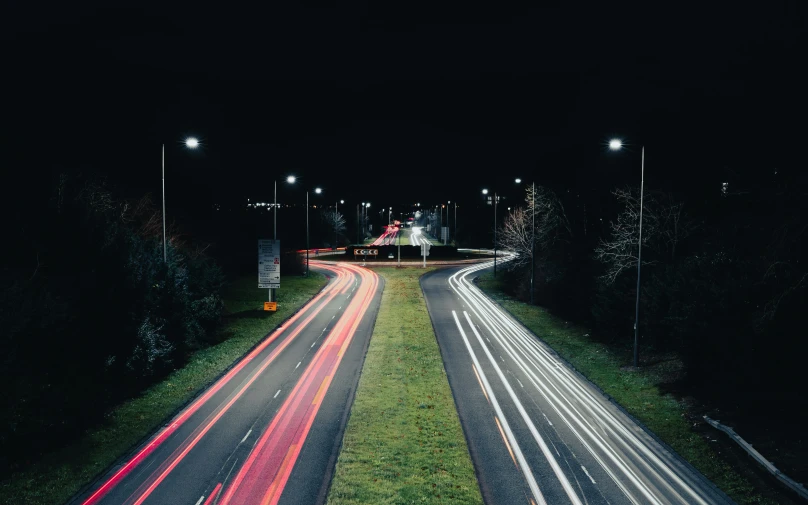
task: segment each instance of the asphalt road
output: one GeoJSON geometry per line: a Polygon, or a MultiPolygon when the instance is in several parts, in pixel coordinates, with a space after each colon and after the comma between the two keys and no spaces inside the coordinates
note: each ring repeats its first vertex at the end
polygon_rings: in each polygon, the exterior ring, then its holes
{"type": "Polygon", "coordinates": [[[112,468],[90,488],[70,501],[75,504],[155,505],[294,504],[324,504],[359,375],[380,303],[382,280],[372,271],[348,265],[327,265],[314,261],[311,266],[330,276],[328,284],[313,300],[275,331],[133,453],[112,468]]]}
{"type": "Polygon", "coordinates": [[[542,504],[644,504],[730,504],[730,499],[612,402],[540,340],[474,286],[471,281],[481,270],[492,266],[490,262],[485,264],[436,270],[424,276],[421,282],[451,387],[485,502],[489,505],[542,504]]]}

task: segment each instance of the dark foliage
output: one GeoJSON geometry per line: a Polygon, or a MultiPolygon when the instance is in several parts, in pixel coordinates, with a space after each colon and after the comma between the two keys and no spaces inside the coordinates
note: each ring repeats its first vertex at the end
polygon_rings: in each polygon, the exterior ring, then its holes
{"type": "Polygon", "coordinates": [[[167,259],[164,263],[159,212],[145,199],[138,202],[117,201],[103,182],[89,177],[62,177],[56,186],[52,199],[37,212],[23,213],[21,208],[7,238],[17,247],[8,251],[0,273],[2,370],[4,380],[0,421],[0,471],[5,473],[36,459],[39,454],[63,443],[99,419],[109,407],[137,393],[178,366],[183,366],[190,352],[211,342],[223,308],[220,292],[224,277],[218,266],[203,253],[182,242],[174,230],[169,230],[167,259]]]}

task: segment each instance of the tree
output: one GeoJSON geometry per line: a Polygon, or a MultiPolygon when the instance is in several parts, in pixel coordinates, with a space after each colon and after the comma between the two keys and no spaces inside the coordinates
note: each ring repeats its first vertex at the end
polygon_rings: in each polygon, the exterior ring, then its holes
{"type": "MultiPolygon", "coordinates": [[[[650,193],[643,196],[642,227],[643,265],[652,265],[661,260],[674,263],[678,245],[695,231],[698,226],[683,213],[684,202],[675,201],[672,195],[650,193]]],[[[595,256],[606,268],[600,280],[611,285],[623,271],[637,267],[639,248],[639,231],[640,197],[638,188],[622,188],[611,192],[624,207],[615,220],[610,223],[610,233],[608,239],[601,239],[600,244],[594,249],[595,256]]]]}
{"type": "Polygon", "coordinates": [[[330,210],[323,212],[322,219],[333,234],[335,239],[334,247],[338,246],[339,239],[338,241],[339,234],[346,230],[346,222],[344,216],[337,211],[330,211],[330,210]]]}
{"type": "Polygon", "coordinates": [[[512,265],[516,267],[530,264],[530,260],[534,253],[531,241],[535,240],[535,257],[544,259],[552,253],[557,243],[570,237],[572,233],[563,205],[553,191],[542,186],[531,186],[526,189],[526,208],[518,207],[507,216],[499,232],[498,241],[503,248],[517,253],[517,257],[513,260],[512,265]],[[535,230],[532,228],[535,221],[535,230]]]}

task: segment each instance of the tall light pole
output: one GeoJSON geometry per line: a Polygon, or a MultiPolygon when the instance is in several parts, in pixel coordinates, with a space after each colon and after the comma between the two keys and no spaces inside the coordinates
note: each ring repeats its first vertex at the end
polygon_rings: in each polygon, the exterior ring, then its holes
{"type": "MultiPolygon", "coordinates": [[[[494,268],[493,273],[494,271],[494,277],[496,277],[497,255],[497,224],[496,215],[497,201],[498,199],[496,191],[493,198],[494,214],[494,268]]],[[[483,188],[482,192],[484,195],[488,195],[488,190],[483,188]]]]}
{"type": "MultiPolygon", "coordinates": [[[[166,216],[165,193],[165,145],[163,142],[162,147],[161,163],[162,167],[162,213],[163,235],[163,243],[164,263],[167,263],[167,253],[166,230],[166,216]]],[[[199,145],[199,141],[194,137],[188,137],[185,141],[185,146],[191,149],[196,149],[199,145]]]]}
{"type": "MultiPolygon", "coordinates": [[[[277,242],[277,179],[274,182],[274,189],[273,212],[273,240],[277,242]]],[[[276,292],[276,288],[269,288],[269,301],[277,301],[276,292]]],[[[286,183],[292,184],[296,182],[296,177],[292,175],[288,175],[286,179],[286,183]]]]}
{"type": "MultiPolygon", "coordinates": [[[[640,291],[641,265],[642,229],[643,194],[644,186],[644,146],[642,146],[641,153],[641,184],[639,217],[638,240],[638,257],[637,280],[635,314],[634,337],[633,360],[633,365],[636,369],[639,365],[638,341],[639,337],[639,313],[640,291]]],[[[609,143],[609,148],[614,151],[619,150],[624,146],[620,139],[612,139],[609,143]]]]}
{"type": "MultiPolygon", "coordinates": [[[[306,192],[306,274],[305,274],[307,278],[309,275],[309,253],[310,245],[309,222],[309,189],[306,192]]],[[[313,190],[317,194],[322,194],[322,189],[318,187],[313,190]]]]}

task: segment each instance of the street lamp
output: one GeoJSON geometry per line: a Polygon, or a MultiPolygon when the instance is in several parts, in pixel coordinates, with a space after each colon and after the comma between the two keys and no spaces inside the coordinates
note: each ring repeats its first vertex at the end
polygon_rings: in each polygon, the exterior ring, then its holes
{"type": "MultiPolygon", "coordinates": [[[[637,280],[635,314],[633,360],[633,366],[637,369],[639,360],[638,345],[639,321],[640,282],[641,274],[641,256],[642,234],[642,220],[643,200],[644,178],[644,146],[642,146],[641,153],[641,182],[639,220],[638,239],[638,257],[637,280]]],[[[614,151],[622,149],[624,143],[619,139],[612,139],[609,143],[609,148],[614,151]]]]}
{"type": "MultiPolygon", "coordinates": [[[[496,235],[497,229],[496,211],[498,198],[495,191],[493,199],[494,213],[494,268],[493,273],[494,271],[494,277],[496,277],[497,253],[497,239],[496,235]]],[[[484,195],[488,195],[488,189],[483,189],[482,192],[484,195]]]]}
{"type": "MultiPolygon", "coordinates": [[[[167,263],[167,253],[166,230],[166,217],[165,194],[165,145],[163,142],[162,147],[162,208],[163,240],[164,263],[167,263]]],[[[188,137],[184,143],[187,148],[196,149],[199,145],[199,140],[194,137],[188,137]]]]}
{"type": "MultiPolygon", "coordinates": [[[[273,240],[277,242],[277,179],[274,182],[274,189],[273,212],[273,240]]],[[[276,288],[269,288],[269,301],[277,301],[276,294],[276,288]]],[[[296,176],[290,175],[286,177],[286,182],[289,184],[294,184],[296,180],[296,176]]]]}
{"type": "MultiPolygon", "coordinates": [[[[309,223],[309,190],[307,190],[306,195],[306,274],[305,274],[307,278],[309,275],[309,250],[310,246],[309,223]]],[[[322,194],[322,189],[318,187],[313,190],[317,194],[322,194]]]]}

